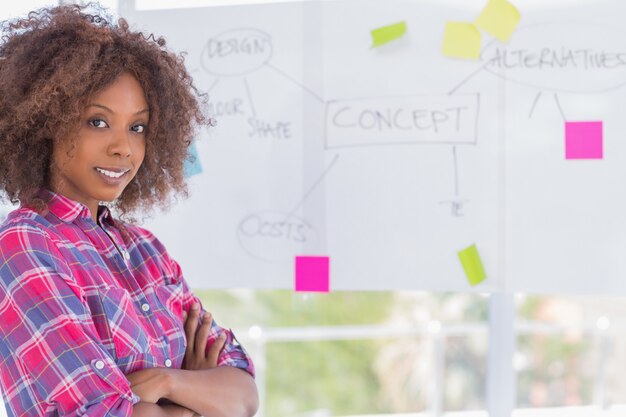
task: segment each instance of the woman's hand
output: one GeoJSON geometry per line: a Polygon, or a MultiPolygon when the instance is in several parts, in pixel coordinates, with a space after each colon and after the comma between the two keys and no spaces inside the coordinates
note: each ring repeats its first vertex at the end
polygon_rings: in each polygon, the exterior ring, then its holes
{"type": "Polygon", "coordinates": [[[132,392],[139,397],[141,402],[147,402],[156,404],[161,398],[166,397],[170,390],[171,386],[171,380],[167,372],[168,368],[148,368],[126,375],[126,377],[130,383],[132,392]]]}
{"type": "Polygon", "coordinates": [[[207,352],[208,337],[211,329],[212,321],[212,317],[210,313],[205,313],[202,322],[198,328],[200,311],[199,304],[194,304],[190,310],[189,314],[183,313],[185,320],[185,330],[187,342],[187,346],[183,363],[182,369],[189,370],[209,369],[217,366],[219,355],[225,344],[226,340],[226,334],[222,333],[211,345],[207,352]]]}
{"type": "Polygon", "coordinates": [[[169,368],[149,368],[126,375],[130,383],[132,392],[140,398],[140,403],[149,403],[151,406],[160,407],[153,409],[145,415],[166,415],[169,417],[201,417],[195,412],[187,408],[171,402],[166,399],[172,389],[173,377],[169,372],[169,368]],[[162,412],[162,414],[157,413],[157,411],[162,412]]]}

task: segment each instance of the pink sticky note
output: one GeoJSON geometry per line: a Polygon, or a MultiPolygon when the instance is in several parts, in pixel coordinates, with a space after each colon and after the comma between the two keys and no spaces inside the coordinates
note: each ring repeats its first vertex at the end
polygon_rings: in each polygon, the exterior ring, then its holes
{"type": "Polygon", "coordinates": [[[566,159],[603,159],[603,121],[595,121],[593,122],[566,122],[566,159]]]}
{"type": "Polygon", "coordinates": [[[295,292],[329,292],[329,256],[296,256],[295,263],[295,292]]]}

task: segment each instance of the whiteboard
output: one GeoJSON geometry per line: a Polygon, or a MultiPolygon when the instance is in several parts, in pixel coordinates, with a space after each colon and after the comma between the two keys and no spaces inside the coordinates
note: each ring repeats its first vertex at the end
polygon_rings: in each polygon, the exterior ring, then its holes
{"type": "Polygon", "coordinates": [[[477,68],[477,62],[450,62],[439,54],[439,42],[446,16],[459,15],[458,7],[429,3],[399,2],[391,8],[386,2],[308,2],[213,8],[147,11],[120,10],[136,27],[164,35],[173,49],[187,51],[187,64],[200,88],[210,92],[212,110],[219,126],[200,136],[196,147],[204,170],[191,178],[192,198],[178,203],[171,213],[148,223],[182,265],[188,279],[197,287],[293,288],[295,255],[304,254],[331,256],[331,289],[362,289],[494,290],[502,285],[496,274],[499,235],[498,128],[485,108],[497,109],[501,81],[487,76],[462,92],[451,92],[460,81],[477,68]],[[473,289],[467,283],[457,253],[471,244],[477,244],[490,279],[473,289]],[[402,40],[379,49],[371,49],[370,29],[408,18],[409,32],[402,40]],[[445,67],[443,74],[433,69],[445,67]]]}
{"type": "Polygon", "coordinates": [[[329,255],[332,290],[373,290],[418,289],[438,291],[505,291],[609,294],[626,293],[624,250],[626,245],[625,199],[621,195],[621,180],[626,178],[623,105],[626,76],[622,63],[624,28],[619,19],[626,11],[626,5],[616,0],[579,3],[575,8],[563,2],[514,2],[522,13],[522,23],[507,45],[484,34],[480,61],[445,58],[440,52],[445,21],[474,21],[485,2],[454,0],[444,1],[357,0],[293,2],[256,5],[135,11],[133,1],[121,1],[120,13],[136,28],[165,36],[171,49],[187,52],[186,63],[198,87],[210,95],[209,109],[219,125],[199,133],[194,150],[200,163],[189,172],[191,197],[145,223],[165,243],[194,288],[293,288],[295,255],[329,255]],[[565,121],[603,121],[604,156],[603,160],[565,160],[565,121]],[[475,287],[468,285],[457,252],[473,243],[478,247],[488,279],[475,287]],[[409,31],[400,40],[372,50],[370,30],[405,20],[409,31]],[[564,66],[547,62],[570,51],[577,51],[564,66]]]}
{"type": "Polygon", "coordinates": [[[556,7],[529,15],[525,27],[517,32],[507,48],[510,52],[532,48],[536,51],[547,49],[560,55],[563,67],[546,65],[541,68],[517,68],[507,71],[506,118],[506,205],[503,209],[506,215],[506,272],[512,289],[526,292],[622,295],[626,293],[626,222],[624,216],[626,205],[623,182],[626,177],[626,144],[624,140],[625,122],[622,111],[626,102],[625,32],[620,16],[624,15],[626,3],[618,1],[587,2],[579,7],[556,7]],[[602,160],[568,160],[564,159],[565,121],[603,121],[603,156],[602,160]]]}

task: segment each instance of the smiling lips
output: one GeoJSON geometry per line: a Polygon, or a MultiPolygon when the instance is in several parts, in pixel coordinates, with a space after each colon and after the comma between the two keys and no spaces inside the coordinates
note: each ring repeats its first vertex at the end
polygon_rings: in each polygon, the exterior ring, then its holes
{"type": "Polygon", "coordinates": [[[96,167],[96,170],[100,173],[108,177],[113,179],[117,179],[121,177],[130,171],[131,170],[127,168],[113,169],[107,169],[96,167]]]}

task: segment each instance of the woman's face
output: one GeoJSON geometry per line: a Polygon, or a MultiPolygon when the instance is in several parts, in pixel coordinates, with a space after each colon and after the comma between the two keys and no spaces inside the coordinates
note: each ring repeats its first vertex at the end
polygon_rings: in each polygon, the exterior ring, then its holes
{"type": "Polygon", "coordinates": [[[50,186],[53,191],[86,205],[95,221],[99,201],[114,201],[135,176],[144,158],[146,131],[149,119],[149,110],[142,87],[132,75],[124,72],[111,84],[93,97],[83,112],[77,134],[75,138],[54,144],[50,172],[50,186]]]}

